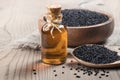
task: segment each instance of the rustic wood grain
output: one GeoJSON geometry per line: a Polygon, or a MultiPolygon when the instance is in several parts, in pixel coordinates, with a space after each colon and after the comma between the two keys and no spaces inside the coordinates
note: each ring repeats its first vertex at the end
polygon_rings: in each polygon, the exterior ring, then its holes
{"type": "MultiPolygon", "coordinates": [[[[77,72],[75,69],[76,69],[77,65],[77,64],[76,60],[75,60],[69,56],[66,63],[62,65],[55,66],[53,65],[49,65],[41,63],[40,58],[40,54],[39,54],[40,52],[39,51],[27,50],[17,50],[15,49],[11,51],[10,50],[8,56],[4,58],[1,59],[0,63],[4,65],[2,65],[0,67],[0,74],[3,76],[0,76],[0,79],[3,80],[67,80],[69,79],[76,80],[76,78],[73,74],[77,72]],[[58,76],[56,77],[53,75],[57,74],[58,76]],[[71,64],[71,59],[74,62],[72,63],[71,64]],[[56,70],[56,72],[53,72],[53,70],[56,70]],[[65,66],[65,68],[61,68],[64,66],[65,66]],[[72,68],[74,70],[69,70],[72,68]],[[4,64],[3,63],[3,62],[7,62],[4,64]],[[61,73],[64,72],[64,75],[61,73]],[[36,72],[36,76],[35,74],[36,72]],[[34,71],[35,70],[37,71],[34,71]]],[[[103,77],[102,80],[113,80],[114,76],[116,79],[117,80],[119,80],[119,70],[115,70],[117,69],[113,70],[109,70],[110,72],[109,77],[103,77]]],[[[99,80],[99,76],[92,76],[94,75],[90,76],[85,75],[81,74],[84,72],[80,71],[78,74],[82,77],[79,79],[83,80],[87,80],[92,79],[99,80]]]]}
{"type": "MultiPolygon", "coordinates": [[[[37,29],[38,23],[37,23],[39,18],[45,11],[46,4],[50,4],[53,0],[0,0],[0,65],[0,80],[120,80],[120,68],[110,69],[104,69],[109,71],[109,77],[105,77],[99,78],[99,76],[93,76],[83,75],[83,73],[81,70],[78,74],[82,77],[80,78],[76,78],[75,75],[72,75],[76,72],[75,68],[77,67],[77,63],[75,59],[69,55],[66,63],[62,65],[54,66],[56,65],[50,65],[44,64],[40,61],[41,55],[40,56],[40,51],[28,50],[13,49],[7,45],[13,41],[13,40],[24,37],[32,32],[37,29]],[[73,60],[74,62],[72,63],[69,61],[73,60]],[[57,74],[58,76],[56,77],[53,75],[57,74]],[[73,70],[70,70],[71,66],[73,70]],[[56,72],[53,72],[53,70],[56,70],[56,72]],[[64,66],[65,66],[65,68],[61,68],[64,66]],[[64,74],[61,73],[64,72],[64,74]]],[[[120,11],[119,6],[120,0],[104,0],[105,3],[111,11],[111,12],[114,16],[115,20],[115,27],[114,32],[110,38],[108,40],[106,44],[109,45],[120,45],[120,22],[119,24],[120,18],[120,11]]],[[[62,8],[69,7],[78,7],[77,5],[73,5],[79,2],[79,0],[64,0],[66,1],[59,0],[54,1],[59,3],[64,7],[62,8]]],[[[72,52],[72,49],[69,49],[68,52],[72,52]]],[[[99,72],[102,73],[102,71],[99,72]]]]}

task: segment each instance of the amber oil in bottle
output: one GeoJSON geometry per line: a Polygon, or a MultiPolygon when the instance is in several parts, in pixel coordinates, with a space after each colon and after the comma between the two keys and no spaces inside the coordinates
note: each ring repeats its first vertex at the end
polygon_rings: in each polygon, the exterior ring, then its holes
{"type": "Polygon", "coordinates": [[[61,7],[60,5],[51,5],[47,7],[47,13],[45,17],[46,19],[46,21],[45,26],[44,24],[41,30],[41,51],[42,55],[41,58],[42,62],[49,64],[61,64],[65,62],[66,61],[67,53],[67,30],[65,26],[61,24],[62,20],[61,7]]]}

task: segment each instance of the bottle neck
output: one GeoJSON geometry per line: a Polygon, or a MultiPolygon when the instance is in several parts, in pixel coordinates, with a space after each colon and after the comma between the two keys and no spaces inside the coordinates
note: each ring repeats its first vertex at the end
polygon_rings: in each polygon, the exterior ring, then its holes
{"type": "Polygon", "coordinates": [[[62,20],[62,14],[61,13],[57,15],[52,14],[48,14],[45,16],[47,24],[48,23],[49,24],[53,23],[51,24],[61,24],[62,20]]]}

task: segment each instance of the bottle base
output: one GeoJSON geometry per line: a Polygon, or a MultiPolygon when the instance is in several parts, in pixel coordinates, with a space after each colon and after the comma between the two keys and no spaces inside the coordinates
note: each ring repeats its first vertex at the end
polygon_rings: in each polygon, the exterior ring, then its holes
{"type": "Polygon", "coordinates": [[[58,65],[63,64],[66,62],[66,59],[63,60],[62,58],[62,60],[58,59],[42,59],[42,62],[46,64],[54,65],[58,65]]]}

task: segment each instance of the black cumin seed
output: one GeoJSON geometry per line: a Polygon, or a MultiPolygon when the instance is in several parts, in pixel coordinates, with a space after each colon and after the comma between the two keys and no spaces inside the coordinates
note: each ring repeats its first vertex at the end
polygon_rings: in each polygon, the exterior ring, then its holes
{"type": "Polygon", "coordinates": [[[56,72],[56,70],[53,70],[53,72],[56,72]]]}
{"type": "Polygon", "coordinates": [[[94,76],[97,76],[98,73],[95,73],[94,76]]]}
{"type": "Polygon", "coordinates": [[[76,78],[80,78],[80,76],[76,76],[76,78]]]}
{"type": "Polygon", "coordinates": [[[64,74],[64,72],[61,73],[64,74]]]}
{"type": "Polygon", "coordinates": [[[72,68],[69,69],[72,70],[72,68]]]}
{"type": "Polygon", "coordinates": [[[83,70],[82,68],[81,70],[83,70]]]}
{"type": "Polygon", "coordinates": [[[77,70],[78,70],[78,68],[74,69],[77,70]]]}
{"type": "Polygon", "coordinates": [[[74,73],[74,75],[77,75],[77,73],[74,73]]]}
{"type": "Polygon", "coordinates": [[[98,78],[103,78],[101,76],[98,78]]]}
{"type": "Polygon", "coordinates": [[[57,75],[58,74],[53,75],[56,77],[57,75]]]}
{"type": "Polygon", "coordinates": [[[105,73],[107,71],[103,70],[101,70],[105,73]]]}
{"type": "Polygon", "coordinates": [[[34,68],[33,71],[36,71],[34,68]]]}
{"type": "Polygon", "coordinates": [[[107,78],[109,75],[106,75],[107,78]]]}
{"type": "Polygon", "coordinates": [[[35,75],[38,73],[34,72],[34,76],[35,75]]]}
{"type": "Polygon", "coordinates": [[[85,72],[87,70],[82,70],[85,72]]]}
{"type": "Polygon", "coordinates": [[[106,74],[101,74],[101,76],[104,76],[106,74]]]}
{"type": "Polygon", "coordinates": [[[65,66],[62,66],[62,68],[65,68],[65,66]]]}
{"type": "Polygon", "coordinates": [[[108,73],[109,73],[109,71],[105,72],[108,73]]]}
{"type": "Polygon", "coordinates": [[[89,77],[91,74],[88,74],[89,77]]]}

